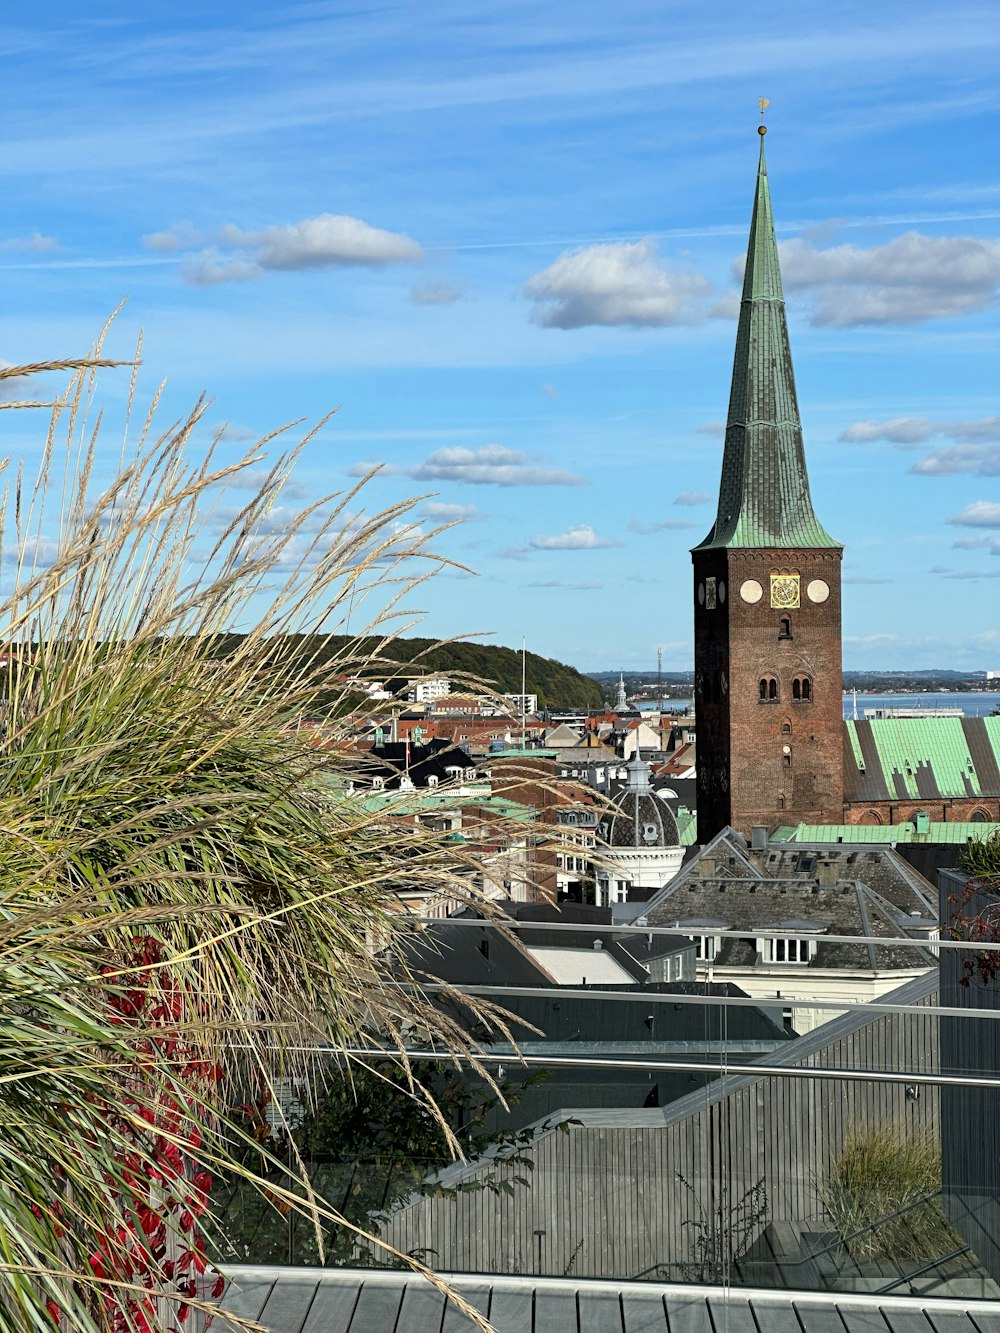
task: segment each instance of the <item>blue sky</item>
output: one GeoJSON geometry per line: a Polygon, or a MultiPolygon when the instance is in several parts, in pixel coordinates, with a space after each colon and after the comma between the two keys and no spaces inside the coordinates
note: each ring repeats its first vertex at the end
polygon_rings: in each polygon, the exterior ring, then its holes
{"type": "MultiPolygon", "coordinates": [[[[658,643],[668,670],[691,665],[691,548],[712,523],[735,330],[733,292],[748,225],[757,150],[757,96],[769,97],[768,159],[814,500],[823,524],[845,544],[845,666],[1000,668],[1000,419],[996,297],[1000,276],[999,26],[994,4],[673,2],[425,0],[421,3],[181,3],[145,7],[97,1],[86,8],[49,2],[0,34],[4,210],[0,227],[0,358],[17,363],[83,350],[124,295],[112,349],[125,355],[143,328],[146,394],[166,375],[168,413],[211,394],[210,423],[240,437],[340,408],[307,451],[297,480],[310,496],[344,488],[367,462],[387,465],[366,493],[369,510],[414,494],[425,528],[465,514],[434,546],[477,572],[445,575],[418,592],[428,634],[484,634],[589,668],[654,668],[658,643]]],[[[21,414],[0,413],[6,451],[32,453],[41,436],[21,414]]],[[[126,395],[126,379],[104,381],[111,400],[126,395]]]]}

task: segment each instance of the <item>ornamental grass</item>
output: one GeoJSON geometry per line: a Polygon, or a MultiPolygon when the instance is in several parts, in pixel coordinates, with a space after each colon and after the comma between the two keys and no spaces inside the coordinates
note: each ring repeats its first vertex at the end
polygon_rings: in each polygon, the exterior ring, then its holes
{"type": "MultiPolygon", "coordinates": [[[[325,634],[344,633],[348,613],[387,658],[415,588],[439,566],[407,503],[367,516],[360,486],[293,511],[283,496],[305,440],[284,449],[282,432],[224,463],[219,445],[201,449],[207,404],[162,429],[156,407],[112,447],[93,408],[98,368],[110,364],[100,346],[86,359],[2,370],[4,378],[69,371],[72,381],[53,401],[36,479],[10,466],[2,507],[4,567],[0,606],[0,1027],[0,1333],[72,1328],[94,1333],[169,1333],[210,1308],[224,1285],[213,1269],[213,1179],[236,1172],[262,1187],[236,1105],[252,1091],[307,1073],[316,1051],[371,1050],[379,1070],[435,1115],[434,1101],[408,1067],[405,1040],[434,1045],[445,1057],[476,1055],[462,1026],[406,980],[399,943],[406,930],[394,891],[401,883],[477,903],[460,847],[425,829],[386,824],[348,793],[344,677],[380,669],[350,657],[322,661],[325,634]],[[327,720],[322,747],[298,723],[320,709],[327,720]],[[110,454],[118,460],[110,479],[97,484],[110,454]]],[[[341,1221],[293,1169],[287,1190],[268,1185],[270,1201],[322,1224],[341,1221]]],[[[465,1008],[496,1031],[500,1018],[468,999],[465,1008]]]]}

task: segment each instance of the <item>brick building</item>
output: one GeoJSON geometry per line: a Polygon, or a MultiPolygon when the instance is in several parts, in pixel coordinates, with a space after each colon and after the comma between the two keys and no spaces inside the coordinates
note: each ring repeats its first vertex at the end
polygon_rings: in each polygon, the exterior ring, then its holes
{"type": "Polygon", "coordinates": [[[717,518],[709,535],[694,549],[695,693],[699,733],[698,838],[704,844],[728,825],[749,836],[751,826],[795,822],[841,822],[843,817],[843,743],[840,592],[841,546],[823,529],[812,507],[792,365],[761,128],[760,156],[736,343],[717,518]]]}

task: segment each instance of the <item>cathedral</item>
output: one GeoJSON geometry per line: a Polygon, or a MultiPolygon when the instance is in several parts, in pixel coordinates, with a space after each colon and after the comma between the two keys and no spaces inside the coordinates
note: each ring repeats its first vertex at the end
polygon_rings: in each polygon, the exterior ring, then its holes
{"type": "Polygon", "coordinates": [[[763,127],[736,341],[717,513],[711,531],[693,551],[695,703],[698,725],[698,840],[703,846],[729,825],[747,837],[755,827],[912,823],[921,830],[935,822],[980,824],[1000,822],[1000,717],[844,720],[841,647],[841,546],[825,529],[814,511],[807,473],[765,159],[763,127]]]}

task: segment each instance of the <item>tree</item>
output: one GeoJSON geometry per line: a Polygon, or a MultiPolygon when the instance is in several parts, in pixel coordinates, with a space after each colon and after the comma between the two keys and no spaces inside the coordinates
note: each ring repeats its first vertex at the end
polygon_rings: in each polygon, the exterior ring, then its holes
{"type": "Polygon", "coordinates": [[[210,1303],[214,1175],[231,1171],[314,1224],[349,1223],[313,1192],[301,1169],[279,1187],[265,1179],[270,1158],[232,1110],[243,1089],[310,1073],[318,1046],[396,1051],[386,1073],[440,1125],[446,1146],[457,1151],[456,1136],[404,1056],[404,1030],[448,1053],[469,1049],[463,1028],[409,986],[394,983],[382,958],[397,955],[402,921],[392,889],[404,864],[407,881],[471,899],[456,847],[425,828],[379,828],[346,791],[347,760],[335,734],[321,751],[295,725],[314,699],[336,690],[337,660],[288,651],[289,636],[341,629],[346,607],[370,607],[366,631],[387,645],[406,620],[405,597],[437,565],[404,503],[369,518],[357,488],[292,513],[281,496],[299,449],[266,460],[261,446],[227,462],[216,445],[200,458],[193,439],[203,426],[206,404],[158,434],[154,408],[116,468],[88,416],[96,368],[108,364],[99,348],[85,360],[0,371],[2,378],[69,369],[74,378],[55,403],[35,485],[13,477],[6,495],[4,549],[18,552],[0,603],[4,651],[0,660],[0,981],[4,989],[0,1076],[0,1333],[41,1329],[54,1322],[97,1333],[179,1329],[192,1305],[210,1303]],[[235,651],[224,657],[216,649],[234,624],[246,630],[235,651]]]}

